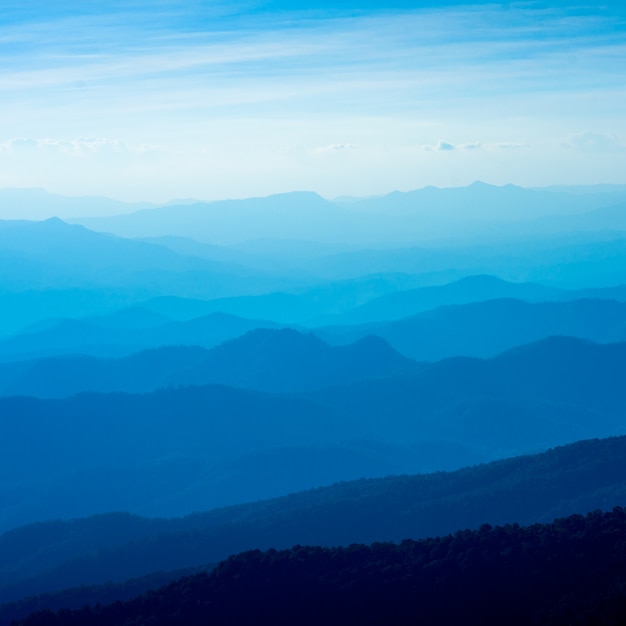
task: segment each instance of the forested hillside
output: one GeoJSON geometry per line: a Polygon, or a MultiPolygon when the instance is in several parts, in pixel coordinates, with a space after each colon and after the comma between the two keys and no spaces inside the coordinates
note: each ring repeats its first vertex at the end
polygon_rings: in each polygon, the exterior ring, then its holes
{"type": "Polygon", "coordinates": [[[345,548],[294,547],[286,551],[246,552],[228,559],[211,572],[186,578],[130,601],[111,605],[36,614],[17,624],[25,626],[87,625],[128,626],[138,623],[196,625],[209,623],[230,624],[388,624],[393,625],[459,623],[468,624],[557,625],[574,623],[599,626],[622,623],[626,617],[626,514],[621,507],[609,512],[563,518],[551,524],[522,527],[516,524],[496,527],[485,525],[475,531],[459,531],[452,535],[419,541],[405,540],[398,544],[376,543],[369,546],[354,544],[345,548]]]}
{"type": "MultiPolygon", "coordinates": [[[[17,528],[0,536],[0,601],[11,602],[29,595],[84,585],[93,585],[214,562],[241,551],[256,548],[287,548],[297,544],[332,546],[444,535],[462,528],[476,529],[484,523],[499,524],[549,522],[557,517],[599,509],[607,510],[626,502],[626,437],[581,442],[536,455],[509,459],[453,472],[352,481],[260,502],[214,510],[174,519],[148,519],[126,514],[113,514],[66,521],[46,522],[17,528]]],[[[62,594],[67,606],[79,607],[105,596],[111,599],[125,597],[123,589],[80,589],[62,594]]],[[[59,599],[54,596],[7,606],[0,611],[0,617],[15,614],[20,609],[23,616],[36,607],[59,606],[59,599]]]]}

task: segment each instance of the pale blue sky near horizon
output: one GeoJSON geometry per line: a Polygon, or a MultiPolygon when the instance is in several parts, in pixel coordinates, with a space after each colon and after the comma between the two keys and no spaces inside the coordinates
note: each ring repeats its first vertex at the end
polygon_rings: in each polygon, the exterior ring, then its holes
{"type": "Polygon", "coordinates": [[[39,187],[66,195],[102,195],[125,200],[163,202],[179,196],[213,200],[309,189],[327,197],[378,194],[427,186],[458,186],[477,180],[523,185],[626,183],[626,13],[619,3],[597,6],[567,2],[468,4],[448,1],[376,3],[353,2],[212,2],[193,0],[181,5],[170,0],[117,2],[0,2],[0,187],[39,187]]]}

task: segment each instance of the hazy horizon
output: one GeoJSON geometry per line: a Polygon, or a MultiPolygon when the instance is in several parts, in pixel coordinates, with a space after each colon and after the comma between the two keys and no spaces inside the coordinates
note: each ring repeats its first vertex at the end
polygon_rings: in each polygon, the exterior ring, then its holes
{"type": "Polygon", "coordinates": [[[0,186],[42,187],[54,194],[114,197],[126,201],[166,202],[172,198],[242,198],[310,188],[326,198],[378,195],[428,186],[464,186],[476,180],[529,187],[563,184],[624,183],[623,157],[626,152],[626,119],[621,104],[625,99],[623,61],[625,49],[623,9],[616,3],[598,7],[571,2],[490,4],[445,2],[411,3],[322,3],[313,8],[279,2],[224,4],[200,1],[182,6],[167,0],[153,4],[138,0],[128,5],[112,1],[86,5],[68,1],[49,6],[37,2],[22,6],[0,1],[3,18],[0,35],[5,47],[1,110],[6,123],[0,134],[0,186]]]}
{"type": "MultiPolygon", "coordinates": [[[[368,200],[384,199],[399,194],[409,194],[418,192],[455,190],[462,191],[473,188],[519,189],[530,191],[545,191],[573,195],[602,194],[616,194],[626,191],[626,183],[613,183],[601,182],[590,184],[550,184],[542,186],[524,186],[513,183],[495,184],[477,179],[465,185],[427,185],[405,190],[392,188],[379,194],[327,196],[313,189],[300,189],[277,191],[276,193],[245,196],[203,197],[171,197],[159,202],[150,202],[146,198],[128,201],[110,194],[57,193],[41,186],[12,186],[0,187],[0,201],[6,203],[0,210],[0,220],[11,220],[15,219],[38,220],[56,217],[61,219],[89,217],[102,217],[122,215],[147,209],[202,204],[208,205],[232,201],[261,200],[293,194],[313,194],[340,208],[368,200]]],[[[579,212],[574,208],[571,213],[579,212]]]]}

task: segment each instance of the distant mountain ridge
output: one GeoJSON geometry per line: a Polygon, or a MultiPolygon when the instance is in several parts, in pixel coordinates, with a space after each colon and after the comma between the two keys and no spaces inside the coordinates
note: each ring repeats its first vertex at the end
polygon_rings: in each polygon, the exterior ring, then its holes
{"type": "MultiPolygon", "coordinates": [[[[619,189],[603,192],[579,194],[556,190],[549,191],[528,189],[511,185],[499,187],[478,182],[465,187],[439,189],[431,187],[409,192],[394,192],[382,197],[357,199],[349,203],[332,203],[311,192],[293,192],[265,197],[160,207],[125,215],[74,220],[94,229],[134,237],[182,236],[213,244],[232,244],[259,238],[296,239],[311,239],[323,242],[371,244],[377,242],[396,243],[470,234],[477,235],[489,224],[498,232],[512,232],[511,224],[527,222],[548,216],[564,216],[561,226],[572,216],[626,202],[626,192],[619,189]],[[390,216],[403,218],[389,220],[390,216]]],[[[594,227],[593,222],[588,221],[587,226],[594,227]]]]}
{"type": "MultiPolygon", "coordinates": [[[[55,217],[64,218],[101,217],[105,215],[118,215],[162,207],[198,204],[211,204],[217,202],[228,202],[228,200],[217,200],[206,202],[192,198],[170,200],[164,203],[144,202],[126,202],[101,196],[71,196],[48,192],[41,188],[0,188],[0,202],[3,206],[0,219],[12,219],[41,220],[55,217]]],[[[585,210],[590,206],[616,204],[623,200],[626,193],[626,185],[603,185],[577,186],[555,185],[547,187],[525,188],[512,185],[497,187],[478,181],[466,187],[448,188],[427,187],[406,192],[391,192],[375,198],[355,197],[349,199],[351,204],[360,204],[368,208],[383,200],[415,197],[419,195],[432,198],[446,195],[451,196],[468,191],[476,193],[492,191],[493,195],[515,189],[535,192],[535,197],[545,201],[546,193],[554,193],[555,197],[579,195],[593,196],[586,202],[574,203],[574,209],[585,210]]],[[[347,203],[341,198],[331,202],[341,204],[347,203]]]]}
{"type": "Polygon", "coordinates": [[[626,303],[613,300],[585,299],[568,301],[528,302],[513,298],[498,299],[444,306],[394,321],[351,326],[324,327],[315,329],[316,334],[329,343],[336,344],[352,342],[357,338],[369,334],[377,335],[385,339],[401,354],[419,361],[435,361],[456,356],[488,358],[508,349],[555,335],[567,335],[599,342],[618,342],[626,339],[626,303]]]}
{"type": "MultiPolygon", "coordinates": [[[[313,335],[304,335],[294,330],[256,327],[263,322],[239,320],[215,314],[202,322],[239,324],[239,332],[254,325],[254,329],[209,351],[193,345],[155,348],[118,359],[98,359],[81,356],[55,357],[41,360],[0,363],[0,396],[23,395],[48,398],[60,398],[87,391],[110,392],[146,392],[169,386],[221,384],[267,391],[284,392],[302,391],[419,370],[419,365],[395,352],[384,340],[376,337],[366,337],[349,346],[331,347],[313,335]]],[[[210,335],[198,332],[197,338],[206,344],[210,342],[210,335]]],[[[156,325],[155,330],[161,341],[167,329],[156,325]]],[[[201,320],[195,320],[191,325],[199,327],[201,320]]],[[[209,326],[215,335],[220,330],[209,326]]]]}
{"type": "Polygon", "coordinates": [[[343,211],[313,192],[291,192],[271,196],[238,200],[228,200],[146,209],[129,215],[72,220],[96,230],[114,232],[129,237],[145,237],[176,236],[191,237],[205,243],[225,245],[266,237],[275,237],[279,239],[309,239],[312,232],[316,235],[330,229],[338,230],[346,236],[349,232],[349,224],[343,211]]]}
{"type": "Polygon", "coordinates": [[[260,317],[287,324],[299,324],[311,327],[326,325],[350,325],[399,319],[447,305],[457,305],[496,299],[511,298],[532,302],[563,301],[589,299],[626,301],[626,284],[612,287],[579,289],[565,289],[536,283],[508,281],[493,275],[470,275],[445,284],[428,285],[428,279],[419,275],[383,274],[365,276],[357,279],[329,282],[322,285],[287,293],[276,292],[260,295],[199,300],[165,297],[144,301],[140,306],[177,319],[188,319],[217,311],[243,317],[260,317]]]}
{"type": "Polygon", "coordinates": [[[438,286],[424,287],[400,291],[381,296],[362,305],[336,318],[336,323],[349,324],[367,323],[375,321],[395,320],[446,305],[458,305],[504,298],[514,298],[530,302],[575,299],[577,293],[544,285],[531,283],[516,283],[489,275],[477,275],[466,277],[454,282],[438,286]]]}
{"type": "MultiPolygon", "coordinates": [[[[601,342],[626,340],[626,287],[577,290],[565,290],[525,283],[510,283],[494,277],[473,276],[447,285],[395,292],[343,313],[309,318],[308,327],[323,340],[334,345],[352,343],[369,335],[378,335],[407,358],[432,361],[457,355],[490,357],[509,348],[552,335],[570,335],[601,342]],[[390,316],[391,321],[349,325],[319,326],[320,321],[348,321],[390,316]],[[394,316],[451,301],[460,302],[469,302],[442,306],[398,319],[394,316]],[[505,294],[514,294],[527,300],[499,297],[505,294]],[[497,295],[495,300],[480,300],[497,295]]],[[[209,348],[256,328],[296,327],[292,321],[315,315],[315,310],[350,309],[350,303],[368,298],[368,292],[389,291],[393,279],[348,281],[344,301],[333,304],[335,293],[345,287],[342,283],[308,289],[302,293],[283,293],[202,300],[168,297],[144,300],[131,307],[108,315],[74,320],[50,320],[29,326],[21,333],[0,340],[0,361],[74,354],[85,354],[102,357],[119,357],[145,349],[169,345],[198,345],[209,348]]],[[[82,291],[68,294],[68,299],[85,298],[82,291]]],[[[0,295],[0,299],[9,302],[16,297],[0,295]]]]}
{"type": "Polygon", "coordinates": [[[93,216],[105,214],[118,214],[135,211],[154,206],[150,203],[145,202],[127,203],[104,197],[92,196],[68,196],[51,193],[39,188],[0,188],[0,219],[23,220],[44,220],[53,217],[64,219],[89,215],[93,216]]]}
{"type": "Polygon", "coordinates": [[[191,370],[174,377],[173,383],[186,384],[204,384],[208,382],[239,386],[276,392],[296,392],[348,383],[366,379],[385,377],[417,371],[419,367],[416,363],[398,354],[384,340],[373,336],[365,337],[348,346],[332,347],[311,334],[305,335],[290,329],[274,330],[257,330],[218,346],[207,355],[206,359],[191,370]]]}
{"type": "Polygon", "coordinates": [[[309,335],[268,321],[243,319],[217,313],[184,322],[160,323],[160,316],[132,310],[91,322],[67,320],[0,342],[0,390],[0,395],[22,394],[43,397],[62,397],[83,391],[113,391],[146,392],[165,386],[222,384],[273,392],[295,392],[354,383],[367,378],[407,375],[422,368],[413,359],[435,361],[455,355],[490,357],[527,343],[548,338],[555,333],[605,342],[626,337],[626,302],[588,300],[531,304],[516,300],[496,300],[453,307],[446,307],[384,325],[320,329],[309,335]],[[117,358],[105,360],[85,359],[84,355],[117,358]],[[318,335],[330,340],[331,346],[319,339],[318,335]],[[41,355],[38,360],[28,358],[29,354],[41,355]]]}
{"type": "Polygon", "coordinates": [[[440,188],[431,186],[406,192],[397,191],[380,197],[359,200],[348,206],[360,212],[382,212],[405,217],[417,213],[427,218],[456,219],[464,223],[469,218],[478,221],[501,220],[527,221],[550,215],[572,215],[614,205],[626,201],[626,191],[618,186],[614,188],[592,190],[584,194],[573,193],[569,190],[551,189],[531,189],[511,184],[499,186],[477,181],[467,186],[440,188]]]}
{"type": "MultiPolygon", "coordinates": [[[[39,291],[43,302],[47,293],[87,291],[92,293],[101,291],[125,294],[123,300],[132,305],[153,297],[165,295],[204,299],[246,294],[266,293],[271,286],[273,290],[302,285],[302,280],[283,276],[277,271],[270,276],[257,268],[245,267],[229,261],[221,261],[178,253],[165,246],[92,231],[80,225],[70,224],[55,218],[39,222],[27,221],[0,221],[0,296],[12,297],[14,307],[20,304],[18,296],[39,291]]],[[[24,306],[24,325],[44,318],[24,306]]],[[[5,317],[12,320],[11,314],[0,312],[0,324],[5,317]]]]}
{"type": "Polygon", "coordinates": [[[258,328],[279,328],[283,325],[271,321],[255,319],[246,319],[220,313],[215,313],[183,322],[174,321],[158,324],[153,312],[141,316],[144,322],[137,328],[137,310],[132,320],[122,315],[82,320],[61,320],[48,326],[36,327],[0,341],[0,359],[7,361],[80,354],[102,357],[115,357],[126,356],[138,351],[160,347],[181,345],[211,348],[226,340],[239,336],[258,328]]]}

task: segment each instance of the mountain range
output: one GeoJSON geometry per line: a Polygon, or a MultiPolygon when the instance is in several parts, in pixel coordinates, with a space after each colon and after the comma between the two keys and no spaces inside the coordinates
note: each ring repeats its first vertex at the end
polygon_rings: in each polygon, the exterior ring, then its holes
{"type": "Polygon", "coordinates": [[[0,604],[0,626],[38,611],[25,624],[205,622],[211,615],[220,623],[282,623],[389,623],[389,616],[427,623],[621,623],[624,519],[624,497],[626,329],[626,187],[617,186],[530,188],[479,184],[449,189],[428,188],[378,197],[329,200],[309,191],[238,200],[131,205],[99,198],[64,199],[38,190],[0,190],[1,215],[22,217],[0,223],[0,604]]]}
{"type": "Polygon", "coordinates": [[[353,341],[362,336],[372,334],[384,338],[398,351],[408,357],[421,361],[433,361],[456,356],[490,357],[510,348],[554,335],[573,336],[599,342],[615,342],[625,339],[626,303],[613,300],[588,299],[559,302],[530,302],[509,298],[446,306],[395,321],[344,327],[340,326],[315,329],[316,334],[328,342],[338,344],[353,341]]]}
{"type": "Polygon", "coordinates": [[[559,519],[550,524],[522,527],[517,524],[496,528],[486,524],[476,531],[459,530],[453,535],[418,541],[407,539],[398,544],[384,543],[328,548],[297,545],[287,550],[254,550],[232,556],[210,571],[189,576],[128,601],[57,611],[42,611],[17,623],[26,626],[86,626],[92,624],[131,626],[138,623],[200,625],[212,622],[242,624],[268,623],[282,625],[298,624],[363,625],[390,624],[401,626],[416,624],[462,623],[471,625],[498,624],[524,625],[585,623],[605,626],[622,623],[626,615],[624,585],[624,539],[625,511],[617,506],[612,512],[596,512],[559,519]]]}
{"type": "MultiPolygon", "coordinates": [[[[309,329],[326,342],[337,345],[351,343],[371,335],[382,337],[404,356],[421,361],[431,361],[456,355],[490,357],[504,350],[553,335],[569,335],[600,342],[622,341],[625,337],[626,305],[623,301],[596,298],[572,299],[577,295],[615,296],[622,299],[626,294],[623,287],[580,291],[552,290],[546,287],[521,284],[517,285],[485,277],[473,277],[446,286],[396,292],[390,301],[404,300],[412,310],[449,300],[478,299],[465,304],[442,306],[393,321],[351,325],[321,326],[311,325],[309,329]],[[509,298],[479,301],[481,297],[505,292],[537,298],[542,294],[560,298],[551,302],[532,302],[509,298]],[[474,286],[474,297],[463,294],[468,286],[474,286]],[[498,289],[479,288],[490,283],[498,289]]],[[[257,328],[282,328],[286,319],[298,318],[288,311],[306,310],[313,292],[303,295],[281,294],[225,300],[220,299],[206,301],[166,298],[144,301],[135,306],[104,315],[79,319],[45,319],[28,326],[20,332],[0,340],[0,360],[9,361],[78,354],[102,357],[120,357],[139,351],[163,346],[194,345],[210,348],[257,328]],[[251,315],[256,307],[271,316],[264,319],[235,316],[216,311],[225,309],[251,315]],[[191,317],[200,312],[202,317],[191,317]]],[[[390,309],[383,298],[347,313],[319,318],[334,321],[367,315],[373,318],[390,309]]],[[[296,326],[299,331],[307,331],[304,326],[296,326]]]]}
{"type": "Polygon", "coordinates": [[[51,320],[31,326],[25,331],[0,341],[0,359],[11,360],[60,355],[86,355],[111,357],[131,354],[138,351],[159,347],[176,346],[197,346],[208,348],[255,329],[264,328],[281,328],[280,324],[265,320],[245,319],[225,314],[216,313],[182,322],[172,321],[146,309],[136,308],[107,316],[82,320],[51,320]]]}
{"type": "MultiPolygon", "coordinates": [[[[362,353],[370,344],[360,343],[342,353],[348,380],[359,374],[362,380],[334,386],[285,394],[288,383],[300,388],[324,383],[325,359],[334,353],[312,338],[294,336],[292,331],[255,333],[222,349],[234,351],[261,343],[271,352],[268,340],[302,342],[322,351],[309,370],[285,377],[281,394],[213,385],[162,389],[148,394],[82,394],[64,399],[0,398],[1,468],[7,478],[3,484],[0,521],[4,529],[29,520],[46,519],[54,511],[67,517],[117,509],[158,515],[181,515],[185,511],[268,497],[339,480],[411,471],[450,469],[467,463],[531,452],[589,437],[623,434],[626,400],[621,373],[626,366],[626,344],[599,345],[571,338],[552,338],[503,354],[491,360],[453,358],[426,366],[406,366],[407,363],[377,341],[372,344],[386,354],[387,364],[363,360],[362,353]]],[[[265,374],[252,359],[247,370],[244,360],[219,375],[243,377],[247,385],[252,374],[260,387],[268,384],[265,374]]],[[[294,365],[280,364],[277,375],[294,365]]]]}
{"type": "MultiPolygon", "coordinates": [[[[290,329],[268,330],[262,322],[240,320],[256,330],[226,342],[211,350],[202,349],[200,345],[209,343],[224,322],[231,321],[232,327],[239,320],[215,314],[207,322],[207,331],[187,339],[186,343],[199,345],[178,346],[156,348],[117,359],[100,359],[82,356],[52,357],[45,359],[0,363],[0,396],[23,395],[48,398],[60,398],[87,391],[110,392],[145,392],[171,386],[220,384],[266,391],[302,391],[410,372],[419,369],[417,364],[395,352],[383,339],[367,337],[347,346],[330,346],[313,335],[306,335],[290,329]]],[[[202,328],[198,320],[184,325],[193,329],[202,328]]],[[[160,341],[167,341],[162,328],[156,327],[160,341]]],[[[71,349],[71,342],[62,344],[71,349]]],[[[244,327],[240,326],[236,330],[241,333],[244,327]]]]}
{"type": "MultiPolygon", "coordinates": [[[[258,238],[269,238],[340,243],[356,242],[362,245],[415,242],[444,237],[479,236],[489,232],[498,236],[524,228],[545,233],[576,231],[577,215],[626,203],[626,194],[621,188],[606,192],[579,194],[563,191],[526,189],[512,185],[498,187],[477,182],[467,187],[443,189],[431,187],[409,192],[397,192],[378,198],[355,199],[350,202],[332,203],[311,192],[296,192],[266,197],[150,208],[129,214],[78,220],[84,225],[96,230],[110,232],[127,237],[148,237],[169,236],[190,237],[206,243],[228,245],[258,238]],[[554,215],[560,216],[557,228],[548,221],[542,224],[536,221],[554,215]],[[460,207],[467,207],[466,215],[460,207]]],[[[601,212],[595,221],[591,216],[582,223],[586,230],[601,230],[606,228],[606,219],[601,212]]],[[[623,209],[616,209],[613,219],[614,228],[626,229],[623,209]]]]}
{"type": "MultiPolygon", "coordinates": [[[[254,548],[285,548],[298,544],[329,546],[442,536],[462,528],[477,529],[484,524],[545,523],[562,516],[599,509],[609,510],[624,498],[626,437],[580,442],[539,454],[500,461],[447,473],[399,476],[341,483],[276,499],[205,512],[177,519],[150,519],[124,514],[110,514],[66,521],[57,520],[21,527],[0,535],[0,600],[6,603],[28,595],[86,584],[58,598],[52,595],[0,607],[0,623],[19,609],[24,616],[32,606],[53,607],[60,599],[77,608],[102,592],[89,586],[110,581],[123,581],[134,576],[215,562],[234,553],[254,548]]],[[[125,591],[123,587],[111,590],[110,599],[125,591]]]]}

